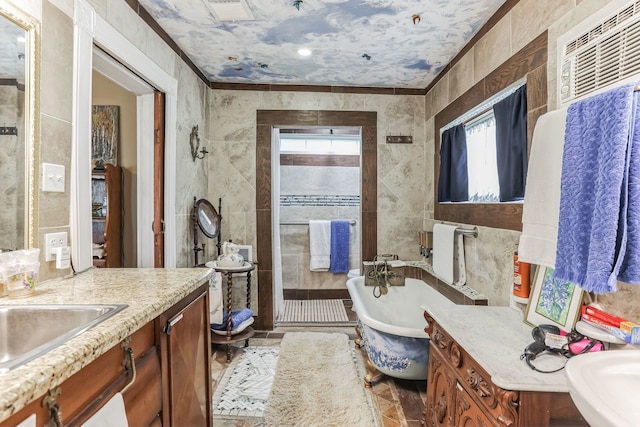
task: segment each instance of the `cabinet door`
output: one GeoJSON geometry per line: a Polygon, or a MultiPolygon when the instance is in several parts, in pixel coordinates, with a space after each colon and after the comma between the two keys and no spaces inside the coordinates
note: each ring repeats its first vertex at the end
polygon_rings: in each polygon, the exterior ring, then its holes
{"type": "Polygon", "coordinates": [[[494,425],[482,411],[480,407],[476,404],[470,396],[458,382],[455,391],[455,418],[454,425],[458,427],[488,427],[494,425]]]}
{"type": "Polygon", "coordinates": [[[163,411],[163,424],[173,426],[211,426],[210,336],[209,325],[208,284],[206,283],[176,306],[161,316],[163,342],[161,360],[166,377],[163,411]]]}
{"type": "Polygon", "coordinates": [[[450,369],[437,349],[432,343],[430,348],[429,365],[427,385],[427,395],[425,409],[425,419],[426,425],[431,427],[450,426],[455,425],[453,417],[454,393],[455,386],[457,383],[450,369]]]}

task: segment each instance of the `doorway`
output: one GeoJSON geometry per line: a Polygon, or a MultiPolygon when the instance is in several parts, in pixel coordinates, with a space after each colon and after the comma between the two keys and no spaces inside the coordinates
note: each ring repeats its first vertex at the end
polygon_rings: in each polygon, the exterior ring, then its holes
{"type": "MultiPolygon", "coordinates": [[[[256,129],[256,165],[256,195],[257,273],[259,285],[258,300],[258,312],[256,327],[263,330],[273,330],[276,318],[276,298],[278,298],[274,284],[274,268],[272,246],[273,215],[272,166],[272,138],[273,130],[279,128],[302,128],[310,126],[319,128],[352,127],[361,129],[362,146],[361,151],[361,169],[360,180],[361,192],[360,215],[360,252],[362,260],[373,259],[377,249],[377,113],[361,111],[289,110],[258,110],[256,129]]],[[[347,289],[339,290],[342,295],[348,295],[347,289]]]]}
{"type": "Polygon", "coordinates": [[[166,160],[163,173],[165,181],[163,195],[164,221],[160,228],[164,237],[164,267],[175,268],[177,255],[175,186],[176,176],[177,81],[130,42],[93,10],[86,0],[78,0],[74,3],[76,16],[83,17],[74,21],[75,40],[73,76],[74,111],[71,186],[71,226],[72,260],[75,272],[80,272],[92,267],[92,227],[91,216],[87,214],[91,207],[91,148],[86,142],[91,140],[91,78],[93,69],[99,70],[94,61],[94,53],[102,51],[121,67],[113,72],[125,76],[135,76],[150,87],[152,91],[137,95],[137,237],[137,268],[154,267],[155,236],[153,227],[154,213],[154,156],[148,154],[154,152],[154,108],[155,102],[154,89],[164,93],[164,156],[166,160]]]}
{"type": "Polygon", "coordinates": [[[351,323],[343,302],[349,297],[344,293],[348,270],[360,269],[360,197],[361,129],[357,127],[274,128],[272,175],[272,191],[274,284],[276,291],[276,326],[324,325],[328,327],[351,323]],[[282,293],[283,303],[279,304],[278,297],[282,293]]]}

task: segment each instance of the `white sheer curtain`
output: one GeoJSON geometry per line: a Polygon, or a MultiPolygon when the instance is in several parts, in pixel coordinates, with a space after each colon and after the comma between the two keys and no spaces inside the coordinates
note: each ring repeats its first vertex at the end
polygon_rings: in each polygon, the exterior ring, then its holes
{"type": "Polygon", "coordinates": [[[499,186],[497,170],[496,144],[495,127],[495,119],[491,110],[465,126],[467,145],[468,187],[469,201],[478,202],[499,202],[499,186]]]}
{"type": "Polygon", "coordinates": [[[282,268],[281,246],[280,235],[280,140],[278,128],[272,128],[272,157],[271,162],[272,166],[271,177],[272,209],[272,232],[273,274],[274,298],[274,310],[276,319],[279,317],[283,309],[284,300],[283,291],[282,268]]]}

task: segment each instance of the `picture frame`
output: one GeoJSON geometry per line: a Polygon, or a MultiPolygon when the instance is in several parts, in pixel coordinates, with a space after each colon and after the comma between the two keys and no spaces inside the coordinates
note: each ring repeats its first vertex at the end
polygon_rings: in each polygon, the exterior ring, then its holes
{"type": "Polygon", "coordinates": [[[536,270],[529,300],[525,313],[525,323],[535,327],[541,324],[549,324],[554,325],[567,332],[571,331],[577,321],[583,297],[583,289],[571,282],[553,279],[553,273],[554,269],[540,265],[536,270]]]}

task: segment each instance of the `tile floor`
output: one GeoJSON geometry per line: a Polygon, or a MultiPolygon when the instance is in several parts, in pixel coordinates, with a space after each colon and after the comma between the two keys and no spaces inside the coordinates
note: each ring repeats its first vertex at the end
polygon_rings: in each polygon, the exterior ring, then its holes
{"type": "MultiPolygon", "coordinates": [[[[383,376],[380,380],[374,383],[370,391],[376,413],[380,422],[380,427],[419,427],[424,409],[426,386],[426,381],[417,381],[401,380],[383,376]]],[[[258,331],[249,341],[251,346],[278,346],[285,332],[296,331],[340,332],[348,334],[351,340],[356,338],[354,327],[319,327],[277,327],[274,331],[264,332],[258,331]]],[[[216,387],[221,381],[228,367],[232,367],[242,353],[243,344],[240,343],[232,347],[232,360],[227,365],[226,358],[226,346],[213,345],[211,365],[213,392],[216,396],[216,387]]],[[[260,417],[231,415],[222,411],[214,414],[214,427],[253,427],[264,426],[264,418],[260,417]]],[[[356,350],[357,357],[361,357],[360,350],[356,350]]],[[[347,313],[352,317],[352,312],[348,308],[347,313]]],[[[349,306],[347,301],[344,306],[349,306]]]]}

